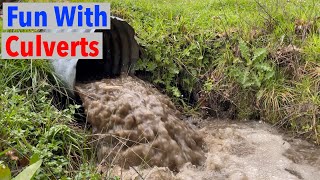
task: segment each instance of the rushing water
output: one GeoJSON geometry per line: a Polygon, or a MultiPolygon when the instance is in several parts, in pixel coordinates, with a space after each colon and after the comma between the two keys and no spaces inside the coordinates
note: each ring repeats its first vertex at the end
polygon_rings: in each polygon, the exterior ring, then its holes
{"type": "Polygon", "coordinates": [[[107,160],[106,163],[112,163],[119,164],[124,167],[135,166],[142,164],[147,167],[152,166],[163,166],[168,167],[172,170],[177,170],[188,161],[194,164],[200,164],[204,159],[203,144],[203,140],[199,134],[190,128],[187,124],[180,120],[179,113],[169,98],[163,95],[149,85],[138,79],[130,77],[122,77],[115,79],[107,79],[87,84],[78,84],[76,88],[79,92],[81,98],[87,115],[87,118],[94,128],[94,133],[99,134],[98,160],[107,160]]]}
{"type": "Polygon", "coordinates": [[[100,162],[100,169],[107,174],[117,175],[124,179],[231,179],[285,179],[320,179],[320,152],[319,148],[299,139],[295,139],[277,132],[276,129],[266,124],[252,121],[244,122],[225,120],[183,118],[175,108],[169,98],[160,93],[150,85],[135,78],[127,77],[112,80],[108,79],[88,84],[78,84],[77,89],[83,102],[88,118],[98,138],[98,155],[100,162]]]}

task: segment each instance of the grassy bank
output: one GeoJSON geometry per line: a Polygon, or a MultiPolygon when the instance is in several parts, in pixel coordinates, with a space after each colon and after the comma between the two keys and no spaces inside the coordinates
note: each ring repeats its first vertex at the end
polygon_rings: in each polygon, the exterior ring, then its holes
{"type": "MultiPolygon", "coordinates": [[[[120,16],[129,22],[136,31],[139,43],[143,46],[143,59],[137,65],[137,69],[148,73],[148,78],[189,109],[191,104],[196,110],[212,108],[212,112],[220,111],[214,104],[220,105],[225,103],[234,108],[234,116],[239,119],[260,119],[277,124],[289,131],[307,138],[318,143],[320,127],[320,29],[320,3],[315,0],[298,1],[274,0],[263,1],[245,0],[199,0],[195,1],[183,0],[162,1],[134,0],[111,0],[113,14],[120,16]]],[[[75,106],[63,111],[59,111],[51,105],[51,97],[48,93],[57,86],[47,61],[1,61],[0,63],[0,163],[9,166],[14,176],[29,163],[29,159],[43,158],[45,164],[38,173],[38,178],[48,178],[77,177],[81,179],[87,176],[95,175],[95,168],[91,157],[93,153],[90,148],[88,133],[74,126],[72,115],[75,106]]]]}
{"type": "Polygon", "coordinates": [[[77,107],[71,106],[63,111],[59,111],[51,104],[52,98],[50,92],[57,87],[59,83],[54,83],[54,76],[51,72],[48,62],[44,61],[29,60],[23,61],[8,61],[2,60],[0,63],[1,70],[0,75],[0,122],[1,126],[0,131],[0,166],[4,164],[7,168],[0,168],[0,180],[4,176],[9,168],[13,177],[29,165],[42,158],[42,165],[36,176],[39,179],[60,179],[64,177],[74,177],[77,179],[83,179],[95,175],[94,153],[92,152],[88,134],[85,129],[77,126],[73,119],[73,115],[77,107]]]}
{"type": "Polygon", "coordinates": [[[129,21],[135,27],[139,40],[145,51],[143,60],[139,62],[137,69],[152,73],[152,81],[164,88],[172,95],[187,102],[191,100],[201,108],[209,107],[215,111],[221,111],[221,109],[209,104],[223,104],[227,102],[234,107],[234,116],[239,119],[262,119],[286,128],[294,133],[308,138],[319,144],[320,98],[319,92],[320,88],[320,3],[314,0],[298,1],[270,0],[266,1],[244,0],[239,1],[233,0],[169,1],[171,2],[138,0],[139,1],[122,0],[124,1],[111,1],[114,13],[129,21]]]}
{"type": "MultiPolygon", "coordinates": [[[[96,167],[94,151],[92,149],[91,134],[85,127],[81,127],[74,121],[74,113],[78,107],[71,105],[63,111],[59,111],[56,107],[52,105],[52,96],[51,91],[59,89],[61,83],[52,71],[49,61],[41,60],[0,60],[0,67],[0,145],[0,179],[6,180],[8,174],[15,177],[23,170],[27,167],[42,159],[42,165],[35,175],[35,179],[100,179],[96,167]]],[[[2,19],[0,22],[0,32],[2,32],[2,19]]],[[[25,176],[21,179],[28,179],[25,176]]]]}

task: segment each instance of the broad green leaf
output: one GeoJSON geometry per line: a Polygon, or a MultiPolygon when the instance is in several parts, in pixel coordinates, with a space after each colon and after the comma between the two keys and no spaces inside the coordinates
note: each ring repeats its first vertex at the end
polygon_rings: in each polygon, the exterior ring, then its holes
{"type": "Polygon", "coordinates": [[[174,67],[171,67],[169,68],[169,72],[173,74],[179,74],[179,69],[178,68],[173,66],[174,67]]]}
{"type": "Polygon", "coordinates": [[[161,61],[161,55],[160,54],[156,54],[155,57],[156,62],[157,61],[161,61]]]}
{"type": "Polygon", "coordinates": [[[189,49],[185,49],[183,52],[183,55],[186,56],[190,56],[190,52],[189,49]]]}
{"type": "Polygon", "coordinates": [[[10,180],[11,178],[11,173],[10,169],[6,166],[2,164],[0,164],[0,180],[10,180]]]}
{"type": "Polygon", "coordinates": [[[245,58],[245,59],[248,63],[250,60],[250,51],[248,47],[245,42],[241,39],[240,39],[239,43],[239,47],[242,57],[245,58]]]}
{"type": "Polygon", "coordinates": [[[30,165],[35,163],[39,161],[40,159],[40,155],[36,153],[34,154],[30,157],[30,165]]]}
{"type": "Polygon", "coordinates": [[[258,63],[260,64],[255,64],[255,66],[253,66],[259,70],[268,71],[272,71],[273,70],[271,66],[269,64],[265,63],[258,63]]]}
{"type": "Polygon", "coordinates": [[[252,60],[253,62],[257,61],[259,62],[263,60],[266,56],[267,54],[267,50],[264,48],[259,48],[254,51],[254,56],[252,60]]]}
{"type": "Polygon", "coordinates": [[[147,63],[146,66],[146,70],[149,71],[153,71],[157,68],[157,64],[155,62],[151,61],[147,63]]]}
{"type": "Polygon", "coordinates": [[[40,167],[42,163],[42,160],[40,160],[35,163],[31,165],[26,168],[17,176],[12,180],[28,180],[32,179],[33,176],[40,167]]]}
{"type": "Polygon", "coordinates": [[[172,92],[175,97],[181,97],[181,95],[180,90],[176,87],[172,87],[172,92]]]}
{"type": "Polygon", "coordinates": [[[261,82],[259,78],[256,74],[253,74],[253,80],[255,81],[255,85],[258,87],[262,86],[261,85],[261,82]]]}
{"type": "Polygon", "coordinates": [[[250,74],[249,68],[246,68],[245,73],[244,71],[241,81],[241,83],[244,87],[245,85],[245,83],[246,85],[249,79],[249,72],[250,74]]]}
{"type": "Polygon", "coordinates": [[[270,79],[275,75],[275,71],[271,71],[267,73],[266,72],[265,80],[269,80],[270,79]]]}
{"type": "Polygon", "coordinates": [[[235,67],[234,67],[230,69],[229,74],[231,76],[236,78],[242,75],[243,73],[243,71],[240,71],[239,68],[235,67]]]}
{"type": "Polygon", "coordinates": [[[212,80],[210,79],[208,79],[204,84],[204,88],[206,92],[209,92],[213,90],[214,85],[212,80]]]}

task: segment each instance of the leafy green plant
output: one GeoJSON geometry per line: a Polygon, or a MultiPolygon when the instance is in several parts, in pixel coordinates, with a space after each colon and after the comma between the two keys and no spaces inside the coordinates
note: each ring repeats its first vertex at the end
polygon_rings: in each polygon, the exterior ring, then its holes
{"type": "Polygon", "coordinates": [[[209,79],[204,83],[204,87],[203,87],[205,92],[207,93],[211,92],[214,88],[214,84],[213,80],[209,79]]]}
{"type": "Polygon", "coordinates": [[[30,165],[26,168],[14,178],[12,179],[15,180],[31,180],[33,176],[34,176],[36,172],[40,167],[42,163],[42,160],[40,160],[36,162],[35,163],[30,165]]]}
{"type": "Polygon", "coordinates": [[[42,160],[38,160],[38,161],[32,164],[31,164],[27,167],[20,173],[14,178],[11,177],[11,172],[9,168],[10,167],[5,166],[4,164],[0,162],[0,180],[30,180],[32,179],[36,172],[40,167],[42,163],[42,160]]]}
{"type": "Polygon", "coordinates": [[[244,41],[240,39],[239,43],[239,47],[241,54],[241,59],[235,58],[232,65],[229,70],[229,75],[233,78],[239,83],[240,83],[243,88],[259,88],[265,83],[269,82],[275,75],[275,70],[272,66],[270,62],[268,62],[266,58],[267,56],[267,48],[262,48],[250,49],[244,41]]]}
{"type": "Polygon", "coordinates": [[[35,175],[34,179],[60,178],[77,174],[83,161],[87,162],[91,162],[90,157],[93,153],[89,150],[89,147],[86,142],[87,136],[84,130],[78,128],[72,125],[74,122],[73,115],[78,106],[71,106],[65,110],[59,111],[51,104],[52,99],[50,92],[59,85],[55,79],[46,61],[39,61],[35,62],[31,61],[18,61],[14,62],[8,61],[1,61],[0,64],[2,70],[0,74],[1,79],[0,90],[0,123],[4,128],[0,128],[0,152],[11,148],[15,153],[16,158],[13,160],[6,156],[0,156],[0,160],[6,163],[13,173],[12,176],[16,176],[22,168],[19,162],[24,161],[34,162],[37,159],[43,159],[43,164],[35,175]]]}
{"type": "Polygon", "coordinates": [[[0,161],[0,180],[10,180],[11,178],[11,173],[10,168],[3,164],[4,163],[0,161]]]}

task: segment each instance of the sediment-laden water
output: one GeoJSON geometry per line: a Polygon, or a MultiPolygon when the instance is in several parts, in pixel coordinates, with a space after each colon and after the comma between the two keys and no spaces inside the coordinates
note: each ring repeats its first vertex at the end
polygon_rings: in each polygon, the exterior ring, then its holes
{"type": "Polygon", "coordinates": [[[118,79],[108,79],[87,84],[78,84],[76,88],[79,93],[86,111],[88,121],[92,124],[95,133],[99,139],[97,148],[100,164],[99,168],[107,174],[117,175],[122,179],[179,179],[183,180],[194,179],[232,179],[237,180],[244,179],[280,179],[320,179],[320,152],[319,148],[299,139],[295,139],[277,132],[275,128],[261,122],[252,121],[246,122],[223,120],[183,118],[176,109],[168,97],[161,94],[150,85],[138,79],[129,77],[122,77],[118,79]],[[197,127],[192,124],[196,123],[197,127]]]}
{"type": "Polygon", "coordinates": [[[163,95],[150,85],[138,79],[130,77],[123,77],[115,79],[108,79],[86,84],[78,84],[76,88],[82,100],[88,120],[92,125],[95,133],[98,134],[99,141],[98,146],[98,160],[104,160],[110,164],[118,164],[124,167],[143,165],[146,167],[159,166],[168,167],[172,170],[177,170],[187,162],[198,164],[204,160],[203,144],[203,140],[199,134],[193,130],[184,122],[179,117],[179,113],[168,97],[163,95]]]}

